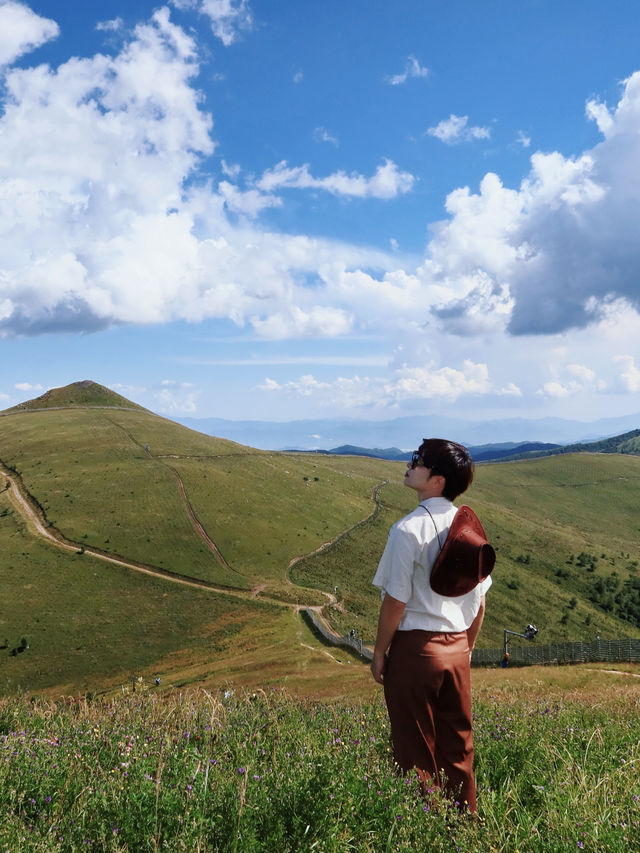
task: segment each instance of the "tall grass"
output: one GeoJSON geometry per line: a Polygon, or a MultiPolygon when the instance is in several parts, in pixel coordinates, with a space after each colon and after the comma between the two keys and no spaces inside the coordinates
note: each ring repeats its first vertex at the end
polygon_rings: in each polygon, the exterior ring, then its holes
{"type": "Polygon", "coordinates": [[[279,692],[247,694],[195,692],[182,695],[137,694],[101,701],[6,700],[0,707],[0,851],[128,850],[133,851],[410,851],[511,851],[640,850],[640,724],[637,697],[586,705],[552,698],[548,704],[531,696],[506,704],[488,693],[475,707],[479,817],[475,821],[432,793],[423,798],[415,779],[396,776],[390,756],[387,717],[382,704],[332,706],[288,698],[279,692]]]}

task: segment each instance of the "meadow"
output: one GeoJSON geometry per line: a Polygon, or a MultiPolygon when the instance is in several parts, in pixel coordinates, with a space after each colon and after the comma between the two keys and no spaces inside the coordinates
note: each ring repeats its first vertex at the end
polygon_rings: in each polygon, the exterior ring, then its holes
{"type": "Polygon", "coordinates": [[[534,667],[517,671],[474,671],[478,820],[474,820],[432,791],[422,792],[413,776],[397,777],[390,756],[387,716],[375,684],[365,700],[322,703],[293,697],[278,689],[248,693],[231,688],[164,693],[147,692],[90,699],[11,698],[0,701],[0,849],[8,851],[279,851],[325,851],[470,851],[631,851],[640,849],[640,698],[633,668],[614,673],[591,667],[544,669],[534,667]]]}
{"type": "MultiPolygon", "coordinates": [[[[335,683],[344,684],[343,695],[359,695],[356,658],[321,643],[297,612],[301,606],[322,607],[323,618],[341,635],[353,630],[369,644],[374,640],[380,593],[370,584],[391,525],[415,506],[415,495],[401,485],[405,464],[369,458],[260,451],[192,431],[133,406],[101,387],[82,383],[55,390],[23,411],[0,413],[0,464],[17,485],[0,492],[0,572],[4,606],[0,612],[0,692],[97,692],[142,676],[175,687],[198,683],[211,690],[224,680],[253,689],[284,681],[296,695],[335,696],[335,683]],[[14,493],[20,488],[47,530],[69,549],[47,540],[23,514],[14,493]]],[[[583,453],[514,463],[478,465],[473,486],[463,499],[477,510],[499,555],[478,647],[500,649],[505,627],[519,632],[531,621],[539,626],[538,643],[640,636],[640,522],[640,457],[583,453]]]]}

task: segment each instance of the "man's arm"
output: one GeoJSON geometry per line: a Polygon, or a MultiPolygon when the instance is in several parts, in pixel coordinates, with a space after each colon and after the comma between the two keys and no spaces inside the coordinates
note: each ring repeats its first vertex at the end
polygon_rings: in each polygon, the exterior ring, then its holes
{"type": "Polygon", "coordinates": [[[386,664],[386,652],[401,620],[406,604],[386,594],[381,606],[379,617],[377,635],[374,652],[374,657],[371,666],[372,674],[377,683],[383,683],[386,664]]]}
{"type": "Polygon", "coordinates": [[[476,639],[480,631],[483,622],[486,603],[484,594],[481,599],[480,607],[477,615],[471,625],[467,630],[469,649],[470,653],[473,650],[476,639]]]}

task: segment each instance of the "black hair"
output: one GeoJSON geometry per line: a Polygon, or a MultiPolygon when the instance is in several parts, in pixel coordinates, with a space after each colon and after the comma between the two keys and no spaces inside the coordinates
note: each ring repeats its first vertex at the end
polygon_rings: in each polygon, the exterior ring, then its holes
{"type": "Polygon", "coordinates": [[[444,497],[452,501],[472,484],[474,467],[470,453],[463,445],[443,439],[431,438],[424,439],[418,451],[425,465],[431,469],[431,474],[445,476],[445,486],[442,493],[444,497]]]}

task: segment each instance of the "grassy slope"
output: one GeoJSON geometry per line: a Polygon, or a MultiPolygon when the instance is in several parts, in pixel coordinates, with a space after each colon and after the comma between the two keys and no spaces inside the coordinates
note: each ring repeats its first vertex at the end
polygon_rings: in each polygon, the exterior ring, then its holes
{"type": "Polygon", "coordinates": [[[385,477],[380,464],[363,459],[347,459],[309,455],[262,454],[258,456],[203,460],[177,460],[174,465],[182,477],[195,510],[207,529],[215,531],[216,542],[231,564],[240,571],[277,587],[286,577],[286,568],[291,560],[315,550],[364,518],[373,510],[371,495],[373,487],[385,477]]]}
{"type": "Polygon", "coordinates": [[[189,455],[247,453],[251,451],[229,442],[209,438],[143,412],[89,409],[43,411],[0,418],[1,459],[19,472],[26,488],[41,504],[48,520],[70,540],[111,553],[187,575],[230,586],[249,587],[249,579],[223,567],[195,533],[180,493],[176,476],[165,460],[147,456],[144,446],[149,445],[152,454],[176,453],[189,455]]]}
{"type": "MultiPolygon", "coordinates": [[[[142,411],[71,409],[0,416],[0,458],[17,469],[50,520],[69,538],[138,561],[239,588],[264,583],[267,595],[311,604],[325,600],[314,589],[330,592],[338,585],[340,605],[327,613],[342,633],[353,627],[369,641],[373,637],[380,596],[369,584],[392,523],[415,506],[414,494],[401,486],[404,464],[364,458],[265,453],[199,434],[142,411]],[[176,472],[182,477],[192,507],[232,567],[224,569],[196,535],[179,494],[176,472]],[[366,517],[372,511],[371,490],[386,479],[377,516],[339,539],[334,546],[288,567],[291,560],[314,551],[366,517]]],[[[0,566],[3,587],[9,590],[0,623],[11,647],[26,635],[31,647],[27,653],[2,661],[2,683],[16,684],[25,672],[33,685],[65,684],[71,689],[115,679],[133,670],[158,671],[175,680],[207,681],[231,678],[256,685],[285,673],[294,685],[323,693],[339,671],[343,685],[352,682],[361,669],[346,653],[324,649],[289,608],[255,612],[251,598],[219,597],[136,575],[89,558],[63,553],[34,539],[14,513],[0,518],[1,549],[12,558],[0,566]],[[215,638],[218,631],[236,634],[227,648],[215,638]]],[[[519,631],[531,620],[540,627],[539,642],[604,636],[640,636],[640,631],[599,611],[585,598],[586,582],[615,570],[623,580],[635,571],[632,562],[639,555],[640,458],[580,454],[519,463],[480,466],[466,501],[476,507],[499,554],[481,646],[500,646],[504,626],[519,631]],[[588,575],[567,560],[585,550],[598,556],[597,572],[588,575]]]]}
{"type": "Polygon", "coordinates": [[[64,690],[99,689],[111,683],[127,682],[132,674],[171,675],[175,659],[213,660],[232,646],[235,653],[261,642],[268,628],[281,616],[280,609],[266,603],[247,601],[189,588],[138,574],[87,555],[76,556],[43,542],[32,534],[10,502],[8,492],[0,493],[0,551],[6,556],[0,563],[0,581],[3,591],[3,606],[0,612],[0,639],[7,648],[0,650],[0,692],[40,689],[56,685],[64,690]],[[30,649],[13,657],[8,652],[26,636],[30,649]]]}
{"type": "MultiPolygon", "coordinates": [[[[518,463],[479,466],[473,487],[463,499],[477,510],[498,553],[493,588],[489,595],[486,622],[479,639],[479,647],[500,647],[504,627],[521,632],[530,620],[539,626],[538,642],[593,639],[598,631],[603,637],[640,636],[639,629],[602,612],[585,598],[591,579],[617,572],[622,581],[636,573],[633,563],[640,554],[640,459],[619,456],[583,454],[518,463]],[[592,574],[566,561],[584,551],[598,556],[597,570],[592,574]],[[557,577],[557,572],[568,573],[568,577],[557,577]],[[566,625],[560,621],[567,614],[566,625]]],[[[415,505],[411,494],[397,485],[383,490],[384,513],[368,530],[342,542],[334,552],[313,557],[297,567],[294,580],[320,586],[339,576],[347,612],[333,610],[332,619],[344,632],[353,627],[368,641],[374,637],[379,598],[368,586],[387,535],[389,524],[415,505]]],[[[399,479],[403,466],[396,466],[399,479]]]]}

